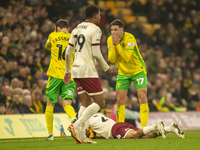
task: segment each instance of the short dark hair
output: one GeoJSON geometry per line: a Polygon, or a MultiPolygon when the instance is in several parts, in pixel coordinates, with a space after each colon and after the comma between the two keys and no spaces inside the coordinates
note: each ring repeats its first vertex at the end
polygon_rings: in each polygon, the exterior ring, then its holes
{"type": "Polygon", "coordinates": [[[69,28],[69,25],[67,21],[68,20],[60,19],[56,22],[56,28],[59,27],[62,29],[63,28],[69,28]]]}
{"type": "Polygon", "coordinates": [[[124,22],[119,19],[115,19],[114,21],[110,23],[110,26],[118,25],[120,27],[124,28],[125,26],[124,22]]]}
{"type": "Polygon", "coordinates": [[[86,19],[90,19],[91,18],[95,15],[99,13],[99,11],[100,11],[98,7],[94,5],[88,5],[90,6],[86,7],[85,11],[85,15],[86,19]]]}

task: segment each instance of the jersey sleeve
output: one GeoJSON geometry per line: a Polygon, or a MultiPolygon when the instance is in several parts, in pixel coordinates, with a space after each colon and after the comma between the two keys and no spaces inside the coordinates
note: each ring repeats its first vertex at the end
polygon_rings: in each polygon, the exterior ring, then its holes
{"type": "Polygon", "coordinates": [[[104,71],[105,73],[109,68],[109,67],[105,60],[104,59],[101,53],[100,46],[101,32],[100,28],[97,28],[92,34],[92,50],[94,58],[95,58],[100,65],[104,71]]]}
{"type": "Polygon", "coordinates": [[[72,68],[74,60],[75,55],[75,51],[73,51],[71,57],[71,62],[70,71],[72,71],[72,68]]]}
{"type": "Polygon", "coordinates": [[[52,47],[51,42],[51,34],[50,34],[45,44],[45,48],[48,50],[51,50],[51,45],[52,47]]]}
{"type": "Polygon", "coordinates": [[[117,51],[121,57],[126,61],[124,62],[129,62],[131,58],[133,53],[134,53],[134,49],[136,48],[136,43],[137,45],[135,38],[133,37],[129,37],[126,43],[125,42],[125,47],[123,48],[119,43],[116,47],[117,51]]]}
{"type": "Polygon", "coordinates": [[[73,34],[73,31],[72,31],[70,40],[69,41],[69,45],[72,47],[76,46],[75,45],[75,38],[77,38],[76,35],[73,34]]]}
{"type": "Polygon", "coordinates": [[[102,55],[100,50],[100,46],[92,46],[92,50],[94,58],[95,58],[100,65],[104,71],[105,73],[109,68],[109,67],[105,60],[104,59],[102,55]]]}
{"type": "Polygon", "coordinates": [[[65,55],[66,53],[65,60],[65,73],[71,73],[71,65],[72,53],[74,49],[74,47],[73,47],[69,44],[66,49],[65,55]]]}
{"type": "Polygon", "coordinates": [[[91,35],[92,35],[91,39],[92,37],[92,46],[95,46],[100,45],[101,36],[102,34],[100,28],[97,28],[97,29],[93,31],[91,35]]]}
{"type": "Polygon", "coordinates": [[[117,58],[116,49],[112,42],[112,40],[111,35],[107,40],[108,54],[108,60],[112,63],[116,63],[117,58]]]}

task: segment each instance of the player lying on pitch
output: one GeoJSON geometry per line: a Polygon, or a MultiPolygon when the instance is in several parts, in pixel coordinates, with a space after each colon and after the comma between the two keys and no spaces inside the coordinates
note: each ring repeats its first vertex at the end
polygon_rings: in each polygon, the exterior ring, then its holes
{"type": "MultiPolygon", "coordinates": [[[[166,134],[169,133],[175,133],[178,137],[183,138],[185,137],[184,133],[179,127],[176,123],[172,123],[169,127],[164,127],[164,123],[161,121],[153,125],[142,128],[137,128],[130,124],[125,122],[123,123],[117,123],[113,120],[104,116],[99,114],[94,114],[86,123],[85,121],[84,127],[83,127],[81,132],[82,132],[80,137],[82,141],[82,143],[97,143],[94,141],[90,140],[84,140],[87,139],[84,133],[86,130],[87,129],[89,128],[94,132],[98,134],[107,139],[111,138],[122,139],[122,138],[129,139],[151,138],[155,138],[162,135],[163,138],[166,138],[166,134]]],[[[76,142],[79,143],[81,142],[76,142]]]]}

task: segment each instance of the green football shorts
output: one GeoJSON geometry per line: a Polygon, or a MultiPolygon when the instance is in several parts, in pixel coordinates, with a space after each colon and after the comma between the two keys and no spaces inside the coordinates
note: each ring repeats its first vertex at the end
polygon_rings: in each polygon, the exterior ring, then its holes
{"type": "Polygon", "coordinates": [[[70,81],[69,85],[67,85],[62,81],[64,80],[52,77],[49,77],[47,82],[46,89],[46,96],[47,100],[49,100],[53,103],[57,103],[59,95],[61,95],[62,100],[67,99],[71,99],[72,101],[76,87],[75,81],[70,81]]]}
{"type": "Polygon", "coordinates": [[[116,87],[117,90],[128,90],[130,87],[132,80],[134,84],[134,85],[137,90],[139,89],[143,89],[148,87],[147,79],[147,75],[143,72],[141,72],[135,75],[130,76],[126,76],[118,74],[117,78],[116,87]]]}

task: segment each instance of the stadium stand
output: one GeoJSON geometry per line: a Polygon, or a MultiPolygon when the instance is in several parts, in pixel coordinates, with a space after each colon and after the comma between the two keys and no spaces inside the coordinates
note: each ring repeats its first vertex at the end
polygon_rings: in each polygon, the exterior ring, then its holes
{"type": "MultiPolygon", "coordinates": [[[[47,80],[46,72],[49,64],[50,54],[44,47],[48,34],[54,30],[54,22],[60,18],[67,19],[70,24],[71,30],[81,21],[83,21],[83,15],[82,11],[85,6],[89,4],[97,4],[104,12],[104,17],[102,17],[101,27],[103,32],[102,39],[102,51],[103,55],[107,60],[106,40],[110,33],[108,24],[116,18],[122,19],[126,24],[125,31],[132,33],[138,41],[138,45],[146,64],[148,75],[148,96],[150,111],[200,111],[200,14],[200,2],[197,0],[184,1],[180,0],[134,0],[130,1],[104,0],[85,0],[81,1],[71,0],[62,0],[58,3],[56,0],[44,1],[31,0],[27,1],[8,0],[0,2],[0,93],[0,100],[1,106],[5,105],[7,114],[18,113],[20,111],[13,111],[19,108],[15,100],[13,92],[15,88],[28,89],[33,101],[35,98],[33,95],[34,91],[40,91],[41,95],[40,101],[37,112],[41,113],[46,104],[45,97],[45,87],[47,80]],[[25,75],[25,79],[21,78],[19,70],[24,71],[25,75]],[[11,87],[11,94],[7,93],[4,88],[11,87]]],[[[101,111],[109,114],[113,105],[116,101],[116,94],[113,94],[115,90],[116,75],[115,71],[111,77],[106,77],[97,66],[101,80],[107,80],[108,83],[105,89],[105,110],[101,111]]],[[[137,95],[134,86],[131,86],[127,99],[127,107],[133,111],[139,103],[132,103],[131,99],[137,95]]],[[[76,93],[74,100],[73,106],[77,112],[80,101],[76,93]]],[[[20,99],[23,99],[24,93],[20,99]]],[[[6,114],[3,110],[2,114],[6,114]]]]}

